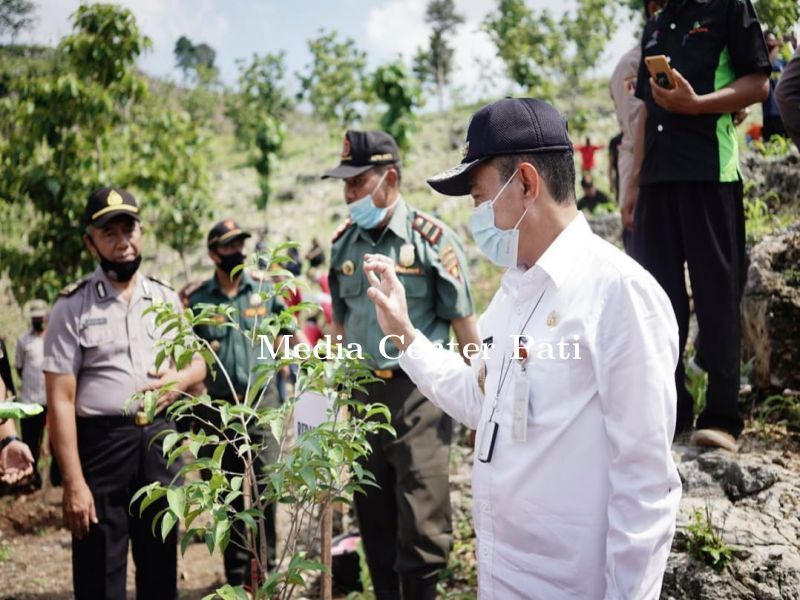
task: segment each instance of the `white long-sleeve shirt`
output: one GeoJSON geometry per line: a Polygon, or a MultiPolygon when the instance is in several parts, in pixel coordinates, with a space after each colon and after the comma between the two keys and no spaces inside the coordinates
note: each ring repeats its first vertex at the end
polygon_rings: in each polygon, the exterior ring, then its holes
{"type": "Polygon", "coordinates": [[[478,430],[478,448],[495,400],[504,355],[511,368],[497,400],[494,417],[499,426],[493,455],[489,463],[473,461],[473,515],[478,544],[478,578],[480,599],[657,599],[673,536],[682,486],[670,452],[675,423],[676,397],[674,371],[678,357],[678,329],[669,299],[653,278],[640,265],[592,233],[584,217],[579,213],[530,270],[510,269],[479,324],[482,339],[490,338],[495,347],[467,367],[457,354],[435,346],[418,332],[399,363],[427,397],[460,422],[478,430]],[[525,377],[528,383],[527,418],[518,417],[526,438],[512,436],[515,378],[525,377]],[[525,335],[528,360],[511,359],[519,334],[525,335]],[[487,368],[482,392],[479,382],[482,364],[487,368]],[[522,327],[541,295],[541,300],[523,332],[522,327]]]}

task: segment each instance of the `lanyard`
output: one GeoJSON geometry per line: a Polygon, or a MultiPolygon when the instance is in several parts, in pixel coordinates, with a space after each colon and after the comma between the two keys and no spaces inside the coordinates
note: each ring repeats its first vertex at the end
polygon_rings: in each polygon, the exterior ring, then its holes
{"type": "MultiPolygon", "coordinates": [[[[500,395],[513,363],[513,354],[509,356],[503,356],[503,360],[501,364],[500,374],[498,378],[498,383],[494,400],[492,406],[492,411],[489,420],[493,419],[499,400],[500,395]]],[[[521,328],[517,338],[521,337],[533,316],[541,301],[546,292],[546,288],[541,294],[521,328]]]]}

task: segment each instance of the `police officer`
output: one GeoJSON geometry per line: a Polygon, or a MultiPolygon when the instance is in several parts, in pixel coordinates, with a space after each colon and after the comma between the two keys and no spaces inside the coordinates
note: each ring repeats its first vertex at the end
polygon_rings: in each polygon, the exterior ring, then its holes
{"type": "MultiPolygon", "coordinates": [[[[157,302],[167,302],[180,309],[177,294],[165,284],[138,271],[141,260],[141,229],[138,203],[130,193],[118,188],[101,188],[90,193],[83,219],[85,245],[100,266],[89,276],[64,288],[53,308],[45,337],[43,362],[54,452],[63,476],[63,508],[65,523],[72,533],[74,591],[77,599],[125,599],[128,544],[130,538],[136,570],[137,598],[177,598],[177,533],[174,528],[165,541],[152,532],[152,518],[164,505],[158,501],[139,516],[138,506],[128,507],[132,496],[139,488],[153,481],[169,483],[177,471],[177,464],[168,469],[159,438],[153,436],[169,428],[162,411],[152,424],[124,412],[125,402],[139,390],[156,389],[173,380],[180,391],[204,379],[206,366],[198,356],[181,372],[165,365],[156,373],[155,361],[160,333],[153,314],[143,312],[157,302]]],[[[162,398],[160,410],[177,395],[175,391],[162,398]]]]}
{"type": "MultiPolygon", "coordinates": [[[[188,305],[193,308],[200,304],[228,305],[237,309],[236,315],[241,331],[232,327],[216,326],[201,326],[196,330],[198,335],[208,341],[228,374],[236,395],[241,399],[246,392],[256,356],[250,339],[241,332],[250,330],[268,315],[283,311],[284,307],[279,298],[274,297],[264,302],[259,292],[266,292],[271,284],[258,280],[247,270],[238,271],[232,278],[230,273],[245,262],[245,240],[252,235],[243,229],[232,219],[226,219],[212,226],[207,238],[208,254],[215,267],[214,274],[207,280],[185,290],[188,305]]],[[[249,584],[250,556],[241,546],[245,542],[234,539],[224,551],[224,564],[227,581],[232,585],[249,584]]],[[[218,375],[215,379],[209,372],[206,378],[207,391],[212,398],[237,403],[225,377],[218,375]]],[[[274,505],[269,505],[266,510],[266,536],[271,560],[275,556],[276,538],[274,505]]],[[[244,464],[232,447],[227,446],[221,464],[226,471],[240,474],[244,472],[244,464]]],[[[262,399],[261,407],[278,407],[277,388],[274,381],[269,384],[262,399]]],[[[277,453],[273,443],[262,456],[257,457],[255,469],[258,474],[265,462],[274,460],[277,453]]],[[[221,427],[217,411],[200,411],[198,416],[221,427]]],[[[244,499],[240,497],[233,502],[237,511],[244,511],[244,499]]],[[[204,447],[203,451],[210,456],[213,452],[213,447],[204,447]]],[[[251,431],[250,436],[259,437],[261,432],[251,431]]],[[[235,535],[244,536],[242,529],[237,529],[235,535]]],[[[303,337],[292,341],[297,344],[303,341],[303,337]]]]}
{"type": "MultiPolygon", "coordinates": [[[[700,336],[696,351],[708,373],[707,403],[698,417],[691,439],[694,444],[737,450],[736,439],[744,426],[738,407],[741,338],[740,302],[746,276],[745,225],[742,178],[739,167],[737,135],[731,115],[767,96],[771,66],[762,31],[750,0],[724,1],[668,0],[662,10],[646,23],[642,36],[642,56],[634,94],[643,102],[635,154],[642,159],[638,194],[622,206],[623,220],[630,226],[633,215],[633,256],[655,277],[669,296],[679,323],[681,355],[688,337],[689,309],[685,272],[688,268],[700,336]],[[652,55],[668,55],[675,86],[663,87],[649,75],[645,60],[652,55]]],[[[686,387],[683,361],[679,361],[675,372],[678,394],[677,433],[691,431],[694,424],[693,399],[686,387]]]]}
{"type": "MultiPolygon", "coordinates": [[[[30,319],[30,329],[23,333],[17,341],[15,348],[15,367],[22,382],[20,397],[20,402],[43,405],[45,410],[38,414],[29,417],[21,421],[22,438],[32,451],[34,465],[37,465],[46,421],[46,399],[44,385],[44,376],[42,371],[43,349],[43,341],[49,309],[45,300],[35,299],[28,306],[28,312],[30,319]]],[[[35,468],[34,477],[34,484],[37,488],[41,487],[41,478],[39,472],[35,468]]]]}
{"type": "Polygon", "coordinates": [[[373,307],[366,294],[368,283],[360,266],[366,253],[381,253],[392,257],[406,290],[412,322],[439,342],[448,342],[451,324],[461,345],[479,343],[461,243],[452,230],[434,218],[407,205],[400,194],[401,171],[398,147],[391,136],[382,132],[347,131],[340,164],[323,175],[344,180],[344,194],[351,217],[333,237],[329,278],[334,311],[333,336],[342,335],[348,344],[357,343],[371,358],[371,365],[380,382],[367,385],[364,400],[388,405],[397,438],[382,432],[370,441],[373,453],[365,460],[365,467],[373,473],[379,486],[355,496],[355,506],[376,598],[433,599],[439,571],[446,566],[452,537],[448,473],[449,451],[452,429],[452,420],[426,399],[398,366],[397,349],[392,340],[381,347],[382,334],[373,307]]]}

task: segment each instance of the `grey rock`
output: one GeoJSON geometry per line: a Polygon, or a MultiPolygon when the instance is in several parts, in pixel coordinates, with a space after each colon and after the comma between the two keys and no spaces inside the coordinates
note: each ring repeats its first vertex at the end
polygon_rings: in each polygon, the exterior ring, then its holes
{"type": "Polygon", "coordinates": [[[675,599],[726,600],[734,599],[771,600],[800,600],[800,480],[797,476],[798,460],[796,456],[786,458],[779,450],[762,450],[732,454],[719,450],[708,450],[676,445],[672,451],[684,485],[676,533],[665,573],[661,600],[675,599]],[[689,555],[687,549],[690,535],[687,528],[696,509],[710,511],[712,525],[732,551],[733,556],[726,568],[719,573],[689,555]],[[785,466],[774,463],[775,458],[781,458],[785,466]]]}
{"type": "Polygon", "coordinates": [[[800,390],[800,371],[797,367],[800,362],[800,308],[800,224],[796,224],[783,232],[767,236],[753,248],[750,254],[750,264],[742,303],[743,349],[745,359],[753,358],[753,382],[758,388],[779,392],[786,388],[800,390]]]}
{"type": "Polygon", "coordinates": [[[750,153],[745,156],[741,164],[742,174],[749,188],[748,195],[752,197],[761,197],[773,211],[779,209],[800,206],[800,156],[795,150],[781,157],[765,157],[755,153],[750,153]]]}
{"type": "Polygon", "coordinates": [[[616,212],[612,213],[601,214],[589,216],[587,220],[593,232],[608,241],[616,245],[620,246],[622,242],[622,230],[621,217],[619,213],[616,212]]]}

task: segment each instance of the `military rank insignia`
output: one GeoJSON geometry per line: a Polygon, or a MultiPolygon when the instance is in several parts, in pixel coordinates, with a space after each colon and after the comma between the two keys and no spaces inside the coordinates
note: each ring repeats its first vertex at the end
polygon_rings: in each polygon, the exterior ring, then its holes
{"type": "Polygon", "coordinates": [[[429,217],[422,214],[417,214],[412,224],[412,228],[416,231],[420,233],[421,237],[431,245],[436,245],[443,233],[442,227],[429,217]]]}
{"type": "Polygon", "coordinates": [[[439,259],[446,271],[454,278],[459,281],[461,281],[461,277],[458,258],[454,246],[451,244],[447,244],[441,251],[439,255],[439,259]]]}

